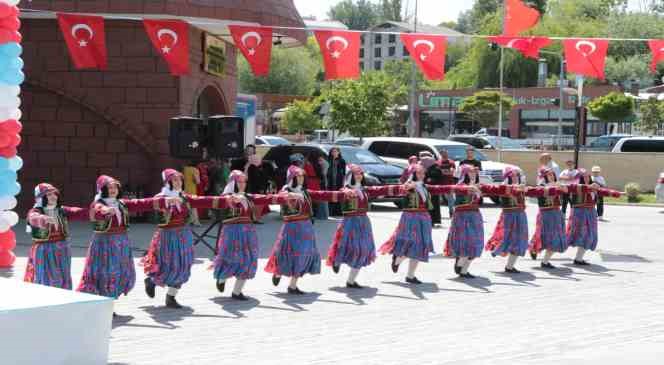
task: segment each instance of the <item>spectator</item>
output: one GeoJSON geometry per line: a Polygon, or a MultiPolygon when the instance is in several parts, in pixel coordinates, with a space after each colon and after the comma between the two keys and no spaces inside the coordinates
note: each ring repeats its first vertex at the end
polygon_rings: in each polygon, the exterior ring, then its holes
{"type": "Polygon", "coordinates": [[[471,165],[475,167],[478,171],[482,171],[482,166],[481,161],[480,161],[475,158],[475,155],[473,147],[469,146],[466,150],[466,159],[461,162],[460,165],[471,165]]]}
{"type": "MultiPolygon", "coordinates": [[[[601,188],[607,188],[607,184],[605,178],[601,174],[601,166],[593,166],[591,170],[592,175],[591,178],[592,183],[598,184],[601,188]]],[[[599,221],[605,221],[603,217],[604,209],[604,203],[603,196],[597,194],[596,205],[597,213],[599,221]]]]}
{"type": "MultiPolygon", "coordinates": [[[[197,188],[200,183],[200,173],[196,165],[197,165],[196,161],[190,161],[190,163],[183,168],[184,182],[184,189],[185,193],[192,195],[197,195],[197,188]]],[[[197,209],[192,209],[190,213],[191,219],[193,225],[200,226],[201,224],[198,216],[197,209]]]]}
{"type": "MultiPolygon", "coordinates": [[[[327,190],[327,177],[329,165],[325,157],[319,156],[317,160],[318,165],[320,174],[319,176],[321,181],[321,190],[327,190]]],[[[327,220],[329,217],[329,203],[325,201],[319,203],[319,207],[316,213],[316,218],[323,220],[327,220]]]]}
{"type": "MultiPolygon", "coordinates": [[[[426,172],[425,179],[425,183],[429,185],[442,185],[442,180],[443,176],[442,171],[436,162],[430,151],[421,151],[419,154],[420,164],[424,167],[426,172]]],[[[440,196],[431,194],[431,198],[432,208],[429,212],[433,226],[440,226],[441,222],[440,200],[440,196]]]]}
{"type": "MultiPolygon", "coordinates": [[[[329,167],[327,171],[327,190],[340,190],[344,185],[344,180],[346,172],[346,163],[342,156],[339,147],[332,147],[329,152],[328,159],[328,163],[329,167]]],[[[329,203],[329,214],[333,216],[342,216],[341,206],[339,203],[329,203]]]]}
{"type": "MultiPolygon", "coordinates": [[[[231,170],[239,170],[244,172],[247,177],[247,185],[246,192],[250,194],[263,194],[266,192],[268,179],[264,171],[261,158],[256,153],[256,147],[252,144],[250,144],[245,147],[245,155],[241,158],[237,159],[233,161],[231,170]]],[[[263,215],[269,211],[269,206],[263,205],[255,205],[255,212],[256,224],[263,224],[260,220],[263,215]]]]}
{"type": "MultiPolygon", "coordinates": [[[[444,149],[440,151],[441,158],[438,163],[442,172],[442,176],[441,185],[452,185],[456,184],[455,172],[456,168],[455,161],[449,159],[448,152],[444,149]]],[[[447,205],[450,219],[452,218],[454,207],[454,201],[455,197],[453,193],[450,193],[443,196],[447,205]]]]}
{"type": "MultiPolygon", "coordinates": [[[[540,156],[540,167],[545,167],[550,169],[553,170],[554,174],[555,174],[557,179],[559,179],[560,178],[561,170],[558,164],[554,161],[553,160],[552,156],[548,153],[542,153],[540,156]]],[[[540,184],[540,181],[537,181],[537,184],[540,184]]]]}
{"type": "MultiPolygon", "coordinates": [[[[570,160],[566,160],[566,166],[567,168],[560,173],[559,182],[560,180],[561,185],[568,185],[578,183],[578,178],[576,169],[574,167],[574,161],[570,160]]],[[[567,207],[570,203],[570,194],[562,194],[561,199],[562,197],[562,212],[564,217],[566,217],[566,213],[567,207]]]]}
{"type": "Polygon", "coordinates": [[[403,171],[401,176],[400,179],[400,183],[405,183],[409,178],[412,175],[414,167],[418,162],[419,164],[419,160],[417,156],[410,156],[408,160],[408,167],[403,171]]]}

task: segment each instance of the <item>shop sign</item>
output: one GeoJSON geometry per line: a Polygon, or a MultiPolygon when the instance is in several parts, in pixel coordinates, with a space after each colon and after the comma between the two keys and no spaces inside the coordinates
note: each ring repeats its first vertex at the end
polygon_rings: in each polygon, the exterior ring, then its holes
{"type": "MultiPolygon", "coordinates": [[[[419,99],[418,100],[420,109],[457,109],[466,97],[464,96],[443,96],[430,93],[424,93],[419,95],[419,99]]],[[[525,105],[548,106],[554,105],[555,98],[547,97],[530,97],[521,96],[517,97],[512,97],[516,105],[525,105]]],[[[568,96],[566,100],[567,104],[574,105],[576,102],[576,96],[568,96]]],[[[591,98],[584,96],[584,103],[587,103],[591,98]]]]}
{"type": "Polygon", "coordinates": [[[204,57],[204,63],[203,68],[205,72],[220,77],[224,76],[226,61],[226,57],[225,52],[226,42],[220,38],[208,33],[204,33],[203,49],[204,57]]]}

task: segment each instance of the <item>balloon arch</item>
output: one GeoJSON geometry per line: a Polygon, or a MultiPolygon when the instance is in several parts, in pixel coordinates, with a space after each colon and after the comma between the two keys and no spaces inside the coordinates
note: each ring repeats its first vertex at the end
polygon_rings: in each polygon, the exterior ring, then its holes
{"type": "Polygon", "coordinates": [[[20,133],[22,126],[20,122],[21,115],[20,106],[20,85],[25,78],[22,71],[23,63],[21,58],[22,48],[20,44],[21,36],[18,31],[20,27],[19,11],[16,6],[19,0],[0,0],[0,268],[12,266],[16,258],[13,251],[16,245],[16,237],[12,227],[18,223],[18,214],[11,210],[16,207],[17,201],[15,197],[19,194],[21,187],[17,181],[17,172],[22,166],[22,160],[17,154],[17,145],[21,142],[20,133]]]}

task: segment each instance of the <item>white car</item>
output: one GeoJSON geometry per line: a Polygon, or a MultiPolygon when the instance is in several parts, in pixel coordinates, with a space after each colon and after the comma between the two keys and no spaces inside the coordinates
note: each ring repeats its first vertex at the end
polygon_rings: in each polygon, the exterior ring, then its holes
{"type": "Polygon", "coordinates": [[[655,137],[651,136],[649,137],[628,137],[620,139],[615,145],[612,150],[612,152],[635,152],[648,153],[657,152],[661,153],[664,152],[664,137],[655,137]]]}
{"type": "Polygon", "coordinates": [[[481,161],[482,167],[480,174],[480,182],[486,184],[495,183],[499,183],[503,181],[502,175],[504,168],[508,166],[518,168],[517,166],[487,160],[487,158],[480,151],[465,143],[456,142],[444,140],[425,138],[387,137],[372,137],[363,139],[362,147],[376,154],[388,162],[406,168],[408,165],[408,158],[411,156],[417,156],[420,151],[430,151],[436,160],[440,159],[440,151],[444,150],[448,152],[448,157],[458,163],[466,159],[466,152],[468,148],[473,148],[475,153],[475,159],[481,161]]]}

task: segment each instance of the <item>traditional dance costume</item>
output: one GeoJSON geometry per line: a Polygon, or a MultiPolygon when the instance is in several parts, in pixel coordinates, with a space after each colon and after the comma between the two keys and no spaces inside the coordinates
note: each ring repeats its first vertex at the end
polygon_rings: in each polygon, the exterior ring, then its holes
{"type": "Polygon", "coordinates": [[[460,165],[459,170],[459,181],[455,189],[454,211],[445,246],[444,255],[456,258],[454,267],[455,273],[464,278],[475,278],[468,271],[472,260],[481,256],[484,246],[484,239],[483,218],[480,211],[480,207],[482,199],[482,194],[489,195],[495,195],[499,188],[491,185],[479,185],[479,180],[476,174],[475,181],[470,181],[470,172],[474,171],[477,175],[477,168],[471,165],[460,165]],[[476,189],[472,189],[473,185],[476,189]]]}
{"type": "Polygon", "coordinates": [[[119,199],[107,197],[102,197],[102,191],[113,183],[120,189],[120,181],[102,174],[97,180],[97,195],[91,206],[89,218],[93,223],[94,232],[87,253],[83,275],[76,291],[104,296],[116,299],[122,294],[127,295],[133,288],[136,276],[131,245],[127,232],[129,225],[129,213],[154,210],[156,206],[162,205],[166,202],[153,199],[119,199]]]}
{"type": "Polygon", "coordinates": [[[376,258],[376,253],[371,223],[367,215],[370,203],[369,199],[382,196],[395,196],[404,190],[398,185],[374,187],[365,187],[355,180],[353,174],[364,174],[362,168],[357,165],[350,165],[346,179],[345,190],[354,193],[350,196],[341,196],[343,219],[338,225],[332,244],[329,249],[326,262],[328,266],[332,266],[335,273],[338,273],[341,264],[346,264],[351,268],[346,287],[353,288],[362,288],[355,280],[361,268],[370,265],[376,258]]]}
{"type": "Polygon", "coordinates": [[[297,282],[300,277],[306,274],[319,274],[321,269],[321,258],[315,242],[315,234],[312,222],[312,201],[340,202],[339,197],[345,193],[338,191],[333,192],[323,191],[308,191],[300,184],[293,186],[298,176],[304,176],[304,170],[296,166],[290,166],[287,172],[287,180],[283,190],[284,191],[298,195],[299,199],[295,203],[292,199],[287,203],[282,205],[281,211],[284,222],[279,233],[264,271],[274,274],[272,279],[274,286],[278,285],[281,276],[292,277],[288,290],[288,294],[304,294],[297,288],[297,282]]]}
{"type": "MultiPolygon", "coordinates": [[[[432,207],[431,194],[446,194],[454,190],[452,186],[425,186],[422,180],[414,182],[415,188],[406,192],[402,203],[403,211],[398,225],[392,235],[378,250],[383,254],[392,254],[391,268],[394,273],[398,272],[399,266],[406,258],[410,259],[406,282],[413,284],[422,284],[415,276],[415,271],[419,262],[428,262],[429,254],[434,252],[432,237],[432,222],[429,213],[432,207]]],[[[424,175],[424,166],[417,165],[412,168],[412,174],[408,183],[413,183],[414,177],[419,172],[424,175]]]]}
{"type": "Polygon", "coordinates": [[[168,287],[166,298],[166,306],[174,308],[181,308],[175,299],[176,294],[183,284],[189,280],[194,258],[193,236],[190,226],[192,212],[197,208],[217,209],[221,208],[225,198],[219,197],[200,197],[187,194],[172,188],[173,179],[183,179],[182,174],[172,169],[167,169],[162,172],[162,178],[165,184],[161,192],[155,196],[173,199],[178,202],[158,211],[159,219],[158,228],[153,236],[146,256],[141,260],[146,277],[144,281],[146,293],[151,299],[155,294],[155,286],[168,287]]]}
{"type": "Polygon", "coordinates": [[[255,277],[257,269],[258,251],[258,238],[253,224],[256,220],[254,214],[256,205],[262,205],[286,203],[287,195],[253,195],[237,191],[237,182],[241,179],[246,180],[246,175],[238,170],[233,170],[229,177],[229,181],[224,190],[223,196],[227,198],[221,205],[222,229],[217,244],[217,252],[213,266],[217,289],[221,292],[224,291],[226,280],[232,277],[236,278],[235,286],[232,293],[232,299],[247,300],[242,291],[246,281],[255,277]]]}
{"type": "Polygon", "coordinates": [[[534,260],[541,251],[546,251],[541,263],[541,267],[545,269],[551,269],[555,267],[549,261],[552,256],[555,252],[562,253],[566,251],[568,247],[567,241],[565,235],[565,224],[563,215],[561,211],[561,202],[560,195],[566,191],[557,186],[557,181],[555,173],[551,168],[545,167],[541,167],[538,172],[538,178],[541,187],[545,189],[543,195],[537,198],[539,209],[536,221],[535,231],[530,241],[529,250],[534,260]]]}
{"type": "Polygon", "coordinates": [[[27,232],[31,234],[32,244],[28,258],[24,281],[38,284],[66,289],[72,289],[71,269],[71,254],[70,245],[67,239],[69,235],[68,220],[87,220],[89,215],[88,209],[51,205],[44,201],[48,193],[54,193],[59,195],[59,191],[52,185],[43,182],[35,187],[35,204],[27,215],[27,232]]]}
{"type": "Polygon", "coordinates": [[[590,181],[590,176],[584,168],[578,170],[580,184],[575,186],[570,186],[569,191],[572,209],[570,216],[566,234],[568,245],[579,248],[573,264],[580,265],[589,265],[582,259],[587,250],[595,250],[598,242],[598,218],[596,208],[595,209],[597,196],[603,196],[620,197],[621,193],[615,190],[600,188],[594,188],[586,183],[590,181]]]}

